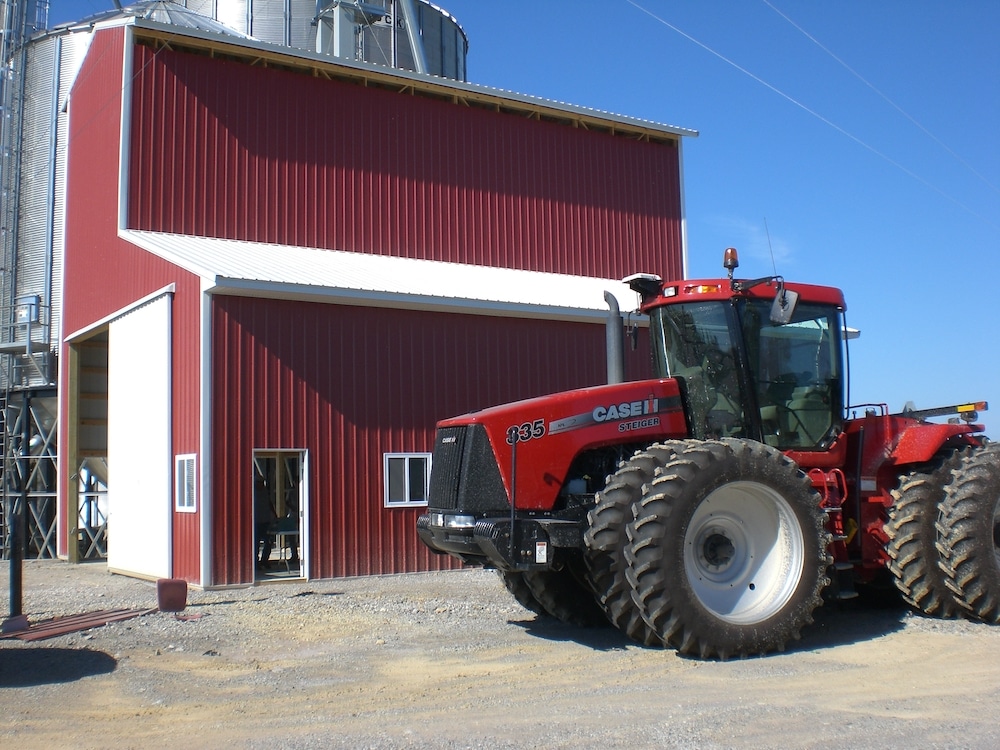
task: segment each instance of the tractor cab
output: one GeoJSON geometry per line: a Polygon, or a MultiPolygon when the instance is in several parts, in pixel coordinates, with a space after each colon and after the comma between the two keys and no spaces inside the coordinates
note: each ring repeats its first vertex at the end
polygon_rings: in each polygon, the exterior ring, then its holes
{"type": "Polygon", "coordinates": [[[731,277],[738,262],[734,249],[725,254],[729,279],[663,282],[655,276],[637,275],[625,280],[642,296],[641,311],[649,315],[655,376],[674,378],[681,384],[691,438],[708,439],[727,437],[750,438],[785,451],[825,451],[843,430],[845,385],[843,320],[844,300],[839,289],[786,283],[778,276],[742,282],[731,277]]]}

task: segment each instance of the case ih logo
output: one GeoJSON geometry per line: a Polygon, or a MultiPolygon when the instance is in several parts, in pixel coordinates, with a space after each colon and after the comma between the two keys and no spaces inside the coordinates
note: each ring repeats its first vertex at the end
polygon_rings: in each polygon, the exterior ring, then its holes
{"type": "Polygon", "coordinates": [[[549,434],[556,434],[607,422],[618,422],[619,433],[656,426],[660,424],[660,414],[682,408],[679,397],[665,398],[648,397],[644,400],[597,406],[590,412],[552,421],[549,427],[549,434]]]}

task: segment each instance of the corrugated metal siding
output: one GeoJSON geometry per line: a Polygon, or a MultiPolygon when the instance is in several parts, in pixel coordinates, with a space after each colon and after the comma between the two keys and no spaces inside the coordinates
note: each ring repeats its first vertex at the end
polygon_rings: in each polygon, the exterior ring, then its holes
{"type": "Polygon", "coordinates": [[[316,51],[316,26],[306,19],[312,19],[316,16],[317,8],[317,3],[312,0],[290,0],[289,42],[291,46],[312,51],[316,51]]]}
{"type": "Polygon", "coordinates": [[[429,67],[442,75],[462,81],[466,81],[466,58],[468,47],[468,42],[460,27],[454,19],[437,8],[418,2],[417,10],[420,21],[421,37],[429,67]]]}
{"type": "Polygon", "coordinates": [[[20,153],[21,167],[18,232],[17,239],[16,295],[39,295],[44,307],[51,303],[46,291],[51,278],[48,274],[51,256],[47,249],[50,232],[47,213],[50,197],[50,181],[53,177],[50,150],[54,135],[50,126],[53,110],[53,72],[56,66],[57,39],[51,38],[28,46],[26,92],[21,112],[14,112],[13,122],[20,115],[23,128],[20,153]]]}
{"type": "MultiPolygon", "coordinates": [[[[173,312],[173,453],[199,453],[200,279],[117,238],[116,224],[118,144],[123,46],[123,29],[97,32],[73,89],[69,128],[65,271],[68,282],[64,290],[64,330],[71,334],[172,283],[176,284],[173,312]]],[[[174,514],[173,543],[175,576],[198,581],[200,552],[199,514],[174,514]]],[[[59,445],[66,445],[66,379],[61,372],[59,445]]],[[[60,491],[66,492],[71,467],[60,463],[60,491]]],[[[142,424],[136,424],[136,440],[142,440],[142,424]]],[[[60,506],[65,518],[65,495],[60,506]]]]}
{"type": "Polygon", "coordinates": [[[288,21],[289,13],[287,0],[255,0],[252,4],[251,22],[248,33],[258,39],[282,45],[288,45],[288,21]]]}
{"type": "Polygon", "coordinates": [[[640,271],[680,276],[681,240],[678,150],[674,145],[648,142],[407,94],[179,52],[138,47],[135,54],[129,222],[131,228],[613,278],[640,271]]]}
{"type": "Polygon", "coordinates": [[[30,43],[27,52],[21,168],[20,216],[17,244],[16,296],[38,294],[42,297],[42,306],[49,306],[52,325],[49,342],[58,347],[62,297],[61,291],[65,204],[65,191],[68,117],[63,108],[89,40],[85,34],[43,37],[30,43]],[[55,132],[51,126],[54,112],[57,116],[55,132]],[[48,213],[50,196],[52,203],[51,224],[48,213]]]}
{"type": "Polygon", "coordinates": [[[601,383],[605,380],[603,326],[536,321],[218,296],[213,298],[213,436],[216,584],[231,584],[252,581],[251,460],[254,448],[309,450],[312,576],[329,577],[434,569],[455,564],[450,558],[434,556],[417,541],[414,525],[418,509],[383,509],[382,453],[431,451],[436,420],[492,404],[561,389],[601,383]]]}
{"type": "Polygon", "coordinates": [[[213,14],[210,6],[204,9],[205,14],[218,20],[231,28],[246,34],[251,34],[250,21],[251,14],[248,10],[248,5],[252,8],[252,0],[226,0],[222,2],[216,0],[217,12],[213,14]]]}

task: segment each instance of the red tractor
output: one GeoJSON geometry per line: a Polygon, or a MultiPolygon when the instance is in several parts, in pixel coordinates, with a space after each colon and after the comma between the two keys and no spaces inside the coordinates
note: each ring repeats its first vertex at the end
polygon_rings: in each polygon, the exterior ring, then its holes
{"type": "Polygon", "coordinates": [[[890,414],[884,404],[847,406],[845,302],[838,289],[785,282],[780,277],[734,280],[737,256],[731,248],[725,254],[726,279],[669,281],[641,273],[625,280],[641,297],[640,312],[647,316],[655,379],[621,383],[621,315],[609,294],[609,384],[502,405],[438,423],[427,512],[417,520],[418,536],[433,550],[498,570],[509,591],[527,608],[577,625],[609,621],[634,640],[708,658],[743,656],[783,649],[809,622],[822,600],[857,596],[856,584],[874,588],[891,577],[907,602],[928,615],[969,617],[1000,623],[1000,444],[991,444],[975,422],[986,403],[890,414]],[[951,415],[946,424],[927,419],[951,415]]]}

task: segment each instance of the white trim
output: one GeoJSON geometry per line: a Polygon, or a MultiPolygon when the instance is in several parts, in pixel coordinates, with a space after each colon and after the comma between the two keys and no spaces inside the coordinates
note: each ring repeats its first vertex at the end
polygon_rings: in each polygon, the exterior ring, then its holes
{"type": "MultiPolygon", "coordinates": [[[[57,233],[55,225],[50,229],[54,236],[60,236],[61,240],[54,252],[59,252],[58,273],[58,288],[61,297],[58,326],[55,339],[60,344],[56,349],[61,360],[56,373],[58,387],[57,392],[58,408],[61,413],[64,408],[69,413],[69,379],[68,364],[70,360],[68,347],[64,352],[62,334],[64,321],[66,278],[66,210],[62,214],[62,225],[57,233]]],[[[67,515],[79,510],[79,499],[73,500],[77,490],[73,477],[76,467],[68,468],[64,453],[57,471],[57,509],[65,508],[67,515]]],[[[72,541],[69,532],[69,525],[62,510],[57,510],[57,549],[66,551],[65,555],[58,555],[64,559],[76,559],[70,548],[72,541]]],[[[70,183],[72,162],[69,158],[69,146],[66,142],[62,147],[66,149],[65,168],[62,188],[64,201],[70,183]]],[[[58,432],[59,445],[69,445],[69,431],[64,419],[59,419],[58,432]]],[[[65,105],[66,141],[70,130],[72,96],[68,92],[65,105]]],[[[50,328],[50,342],[53,336],[50,328]]]]}
{"type": "Polygon", "coordinates": [[[62,341],[68,345],[78,340],[88,338],[92,333],[105,327],[112,322],[149,303],[165,295],[173,295],[176,291],[175,284],[172,283],[127,305],[93,323],[66,336],[62,341]]]}
{"type": "Polygon", "coordinates": [[[174,460],[174,510],[178,513],[196,513],[198,508],[197,465],[197,455],[193,453],[175,455],[174,460]],[[189,499],[186,490],[186,481],[182,487],[181,467],[189,462],[192,464],[193,482],[190,503],[182,502],[189,499]]]}
{"type": "Polygon", "coordinates": [[[300,514],[300,535],[299,546],[300,576],[308,581],[311,577],[312,565],[310,543],[311,513],[310,505],[311,499],[309,481],[309,451],[303,448],[300,452],[299,510],[300,514]]]}
{"type": "Polygon", "coordinates": [[[131,123],[132,80],[133,76],[132,70],[134,57],[133,51],[134,47],[134,29],[131,25],[125,28],[121,94],[121,110],[119,114],[120,123],[117,215],[119,228],[124,228],[127,224],[128,168],[128,156],[130,147],[131,123]]]}
{"type": "Polygon", "coordinates": [[[686,202],[684,186],[684,158],[683,154],[682,143],[678,141],[677,149],[678,153],[679,206],[681,245],[681,275],[683,279],[689,278],[689,263],[686,210],[686,202]]]}
{"type": "Polygon", "coordinates": [[[272,299],[311,301],[365,307],[378,307],[494,316],[557,320],[602,322],[607,317],[607,310],[539,304],[529,304],[511,301],[477,299],[468,297],[449,297],[378,290],[355,290],[292,284],[225,279],[217,277],[218,284],[209,291],[214,294],[272,299]]]}
{"type": "Polygon", "coordinates": [[[423,507],[429,505],[427,500],[429,488],[432,454],[428,452],[384,452],[383,457],[383,507],[387,509],[415,507],[423,507]],[[389,463],[391,459],[405,459],[404,470],[404,484],[409,496],[409,472],[407,471],[410,459],[420,459],[424,461],[425,467],[423,495],[424,501],[413,501],[409,500],[397,501],[391,500],[389,494],[390,489],[389,474],[389,463]]]}
{"type": "Polygon", "coordinates": [[[203,288],[200,297],[200,361],[199,384],[200,401],[199,412],[199,433],[200,451],[202,459],[199,476],[201,503],[200,526],[200,582],[203,589],[213,585],[212,554],[213,550],[212,539],[213,500],[211,480],[212,460],[211,448],[212,444],[211,419],[212,400],[211,383],[212,372],[211,339],[211,297],[203,288]]]}

